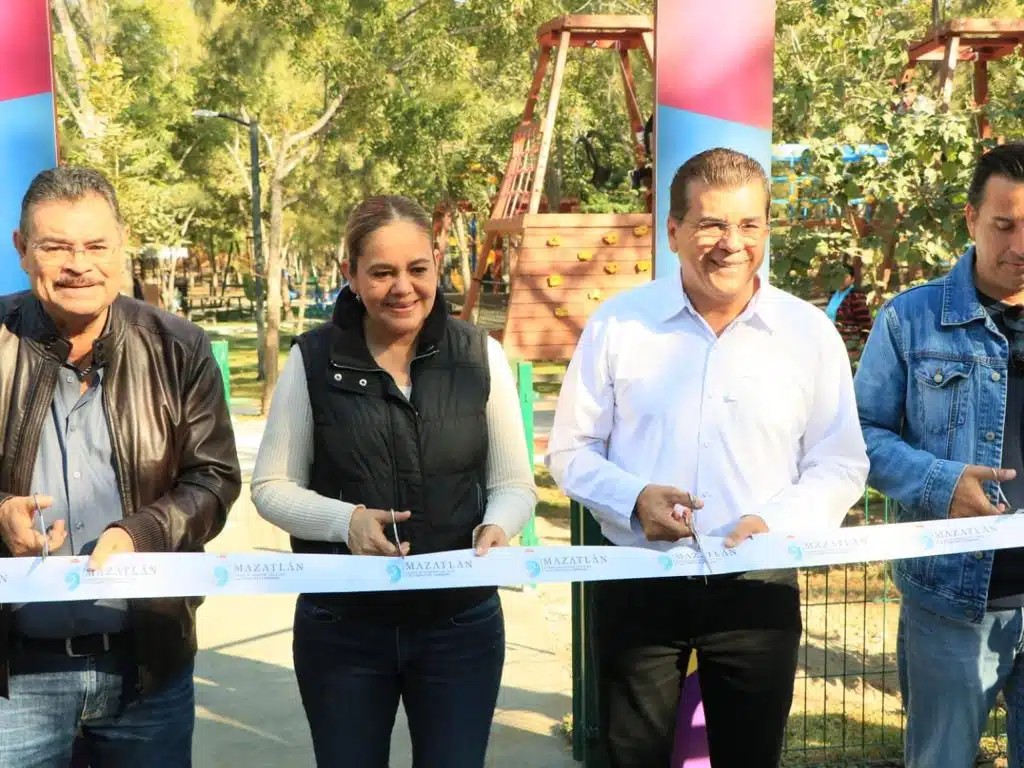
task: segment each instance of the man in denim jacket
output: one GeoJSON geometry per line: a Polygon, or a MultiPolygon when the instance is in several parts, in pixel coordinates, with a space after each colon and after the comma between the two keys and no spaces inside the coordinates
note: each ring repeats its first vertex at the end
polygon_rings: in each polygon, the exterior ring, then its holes
{"type": "MultiPolygon", "coordinates": [[[[897,501],[899,521],[976,517],[980,528],[987,517],[1024,507],[1024,463],[1021,444],[1024,426],[1024,143],[998,146],[980,159],[969,190],[965,216],[974,244],[944,278],[904,291],[881,310],[863,353],[855,384],[860,418],[871,464],[869,484],[897,501]]],[[[1024,623],[1024,550],[1010,549],[900,560],[895,563],[895,580],[903,596],[897,648],[903,699],[907,714],[905,754],[907,768],[964,768],[974,765],[979,739],[998,692],[1003,689],[1009,709],[1009,766],[1024,767],[1024,623]]]]}

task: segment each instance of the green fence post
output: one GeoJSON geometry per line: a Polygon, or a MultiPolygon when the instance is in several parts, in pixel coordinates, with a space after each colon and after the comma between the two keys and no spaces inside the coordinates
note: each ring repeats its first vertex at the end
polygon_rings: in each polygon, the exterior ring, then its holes
{"type": "MultiPolygon", "coordinates": [[[[593,583],[573,582],[571,586],[572,625],[573,723],[572,739],[573,757],[586,768],[606,768],[606,763],[599,745],[598,685],[595,646],[593,640],[595,636],[594,614],[595,592],[593,583]]],[[[600,545],[603,540],[599,525],[587,509],[574,500],[570,502],[570,541],[572,545],[600,545]]]]}
{"type": "MultiPolygon", "coordinates": [[[[534,405],[535,395],[533,383],[533,367],[532,362],[517,362],[517,385],[527,447],[529,465],[532,472],[534,468],[534,405]]],[[[520,535],[520,545],[529,547],[538,546],[539,540],[536,531],[535,513],[530,518],[520,535]]]]}
{"type": "Polygon", "coordinates": [[[211,340],[211,345],[213,356],[220,370],[223,381],[226,401],[230,409],[231,397],[229,353],[229,345],[227,340],[211,340]]]}

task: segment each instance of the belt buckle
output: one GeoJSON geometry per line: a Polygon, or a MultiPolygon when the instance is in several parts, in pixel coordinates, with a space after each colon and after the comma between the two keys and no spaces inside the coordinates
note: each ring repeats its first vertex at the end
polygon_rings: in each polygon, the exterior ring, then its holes
{"type": "MultiPolygon", "coordinates": [[[[82,658],[90,656],[95,654],[83,653],[76,653],[74,650],[73,642],[75,638],[68,637],[64,639],[65,649],[68,657],[73,658],[82,658]]],[[[101,635],[103,643],[103,652],[109,652],[110,648],[110,641],[109,636],[106,632],[101,635]]]]}

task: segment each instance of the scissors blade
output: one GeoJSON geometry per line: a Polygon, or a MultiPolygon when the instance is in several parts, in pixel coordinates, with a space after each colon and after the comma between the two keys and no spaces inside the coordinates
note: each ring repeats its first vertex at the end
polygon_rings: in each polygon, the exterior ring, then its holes
{"type": "Polygon", "coordinates": [[[43,541],[41,556],[42,559],[46,559],[49,555],[49,544],[44,517],[38,502],[37,494],[33,494],[33,501],[35,509],[35,516],[39,526],[43,541]]]}
{"type": "Polygon", "coordinates": [[[404,560],[404,555],[401,550],[401,541],[400,539],[395,516],[395,512],[392,508],[390,511],[391,516],[392,528],[396,546],[399,556],[404,560]]]}
{"type": "Polygon", "coordinates": [[[707,573],[713,573],[710,561],[704,548],[700,534],[694,529],[692,529],[693,537],[699,552],[704,562],[707,571],[704,575],[705,582],[707,583],[707,573]]]}
{"type": "Polygon", "coordinates": [[[1010,503],[1003,490],[1000,483],[994,483],[998,494],[998,499],[1005,504],[1007,513],[1012,514],[1016,514],[1024,511],[1019,509],[1015,510],[1010,503]]]}

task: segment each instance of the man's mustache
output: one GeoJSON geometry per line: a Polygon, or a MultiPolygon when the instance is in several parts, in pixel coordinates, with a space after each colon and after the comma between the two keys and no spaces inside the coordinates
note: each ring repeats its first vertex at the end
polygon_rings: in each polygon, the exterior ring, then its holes
{"type": "Polygon", "coordinates": [[[55,287],[60,288],[69,288],[73,289],[78,288],[85,288],[92,287],[99,284],[97,281],[87,278],[65,278],[55,282],[55,287]]]}

